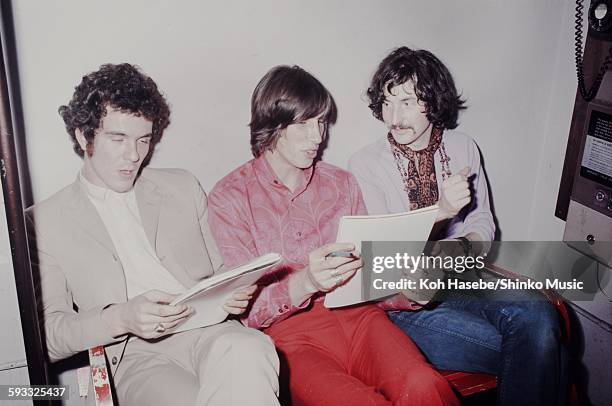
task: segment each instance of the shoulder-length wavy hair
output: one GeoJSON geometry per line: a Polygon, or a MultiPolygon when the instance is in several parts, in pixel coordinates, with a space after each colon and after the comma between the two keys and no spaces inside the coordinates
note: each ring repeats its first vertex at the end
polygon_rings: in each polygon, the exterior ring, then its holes
{"type": "Polygon", "coordinates": [[[290,125],[322,115],[321,119],[324,123],[323,140],[327,137],[329,125],[335,123],[337,115],[336,105],[330,93],[314,76],[297,66],[276,66],[266,73],[256,86],[251,99],[251,119],[250,126],[252,154],[258,158],[265,150],[273,150],[284,129],[290,125]]]}
{"type": "Polygon", "coordinates": [[[121,111],[143,117],[152,122],[152,136],[151,145],[154,146],[161,138],[164,130],[169,124],[170,109],[164,97],[159,91],[154,81],[149,77],[140,72],[136,66],[125,63],[121,64],[103,64],[100,69],[83,77],[81,83],[76,87],[72,98],[68,104],[59,107],[59,112],[65,123],[66,129],[72,138],[74,151],[80,156],[84,157],[84,152],[77,141],[75,129],[81,130],[88,144],[91,145],[108,107],[112,107],[121,111]]]}
{"type": "Polygon", "coordinates": [[[458,124],[457,120],[459,111],[466,108],[463,100],[458,93],[451,74],[444,64],[434,55],[426,50],[413,50],[407,47],[400,47],[389,54],[380,64],[373,77],[367,93],[370,102],[369,107],[376,118],[382,121],[382,105],[385,99],[384,91],[405,83],[410,80],[414,85],[417,98],[424,103],[428,120],[436,127],[451,129],[456,128],[458,124]]]}

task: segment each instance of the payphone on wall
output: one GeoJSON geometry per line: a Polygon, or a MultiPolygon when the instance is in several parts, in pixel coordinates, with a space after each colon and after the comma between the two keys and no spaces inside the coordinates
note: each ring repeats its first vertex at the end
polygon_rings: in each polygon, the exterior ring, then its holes
{"type": "Polygon", "coordinates": [[[566,220],[564,239],[568,245],[585,255],[594,259],[588,270],[579,269],[581,277],[589,281],[592,300],[565,302],[572,316],[572,328],[571,353],[576,355],[568,369],[581,372],[582,379],[575,381],[577,394],[581,404],[609,404],[612,397],[612,389],[609,385],[610,345],[612,341],[612,297],[611,293],[612,265],[612,0],[591,0],[588,10],[588,31],[583,54],[582,27],[582,0],[576,0],[576,68],[578,79],[578,91],[575,100],[563,171],[555,213],[557,217],[566,220]]]}
{"type": "Polygon", "coordinates": [[[609,243],[599,244],[604,241],[612,241],[612,71],[608,71],[604,76],[599,90],[594,100],[589,103],[587,110],[580,150],[568,211],[564,236],[564,240],[577,249],[590,256],[594,256],[600,262],[612,267],[612,254],[609,243]]]}
{"type": "MultiPolygon", "coordinates": [[[[612,239],[612,71],[608,70],[612,53],[612,48],[607,56],[601,63],[601,67],[591,89],[586,91],[582,70],[582,56],[577,54],[577,68],[580,92],[583,98],[589,102],[586,106],[577,102],[575,106],[574,117],[584,117],[581,136],[579,137],[580,147],[575,166],[564,235],[564,241],[585,254],[593,257],[607,266],[612,266],[612,254],[609,243],[612,239]]],[[[593,0],[588,9],[589,35],[600,41],[612,41],[612,0],[593,0]]],[[[576,39],[580,39],[579,31],[576,39]]],[[[581,23],[577,21],[577,28],[581,23]]]]}

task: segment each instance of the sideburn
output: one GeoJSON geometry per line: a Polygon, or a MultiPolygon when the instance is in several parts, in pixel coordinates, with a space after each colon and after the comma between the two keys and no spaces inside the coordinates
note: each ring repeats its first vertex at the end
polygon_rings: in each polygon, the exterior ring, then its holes
{"type": "Polygon", "coordinates": [[[88,157],[91,158],[93,155],[94,147],[93,142],[89,141],[88,140],[86,147],[86,152],[88,157]]]}

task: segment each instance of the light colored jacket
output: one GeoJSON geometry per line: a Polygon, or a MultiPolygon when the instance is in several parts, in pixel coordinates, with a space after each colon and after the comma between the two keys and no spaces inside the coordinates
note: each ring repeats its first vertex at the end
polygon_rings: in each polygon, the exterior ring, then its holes
{"type": "MultiPolygon", "coordinates": [[[[109,328],[101,318],[102,309],[109,304],[127,302],[125,275],[112,241],[95,208],[88,198],[81,182],[77,180],[48,199],[28,209],[26,214],[33,271],[38,285],[38,305],[50,361],[60,360],[95,346],[104,345],[113,375],[120,363],[127,340],[126,336],[115,338],[109,335],[109,328]]],[[[163,266],[184,286],[189,287],[218,271],[221,265],[221,258],[207,223],[207,202],[205,194],[195,177],[186,171],[177,169],[145,169],[134,184],[135,194],[145,232],[163,266]]]]}
{"type": "MultiPolygon", "coordinates": [[[[367,209],[369,214],[380,214],[397,213],[410,211],[410,203],[404,188],[404,184],[393,155],[389,142],[385,136],[359,150],[351,156],[348,167],[350,172],[354,174],[359,183],[367,209]]],[[[458,131],[445,129],[442,140],[450,160],[449,165],[451,173],[456,173],[465,167],[470,167],[470,174],[468,178],[471,184],[472,200],[467,209],[462,211],[450,221],[445,238],[454,238],[474,232],[480,235],[483,241],[492,241],[495,233],[495,225],[490,206],[486,176],[482,167],[480,154],[476,143],[468,136],[458,131]]],[[[434,153],[434,163],[439,191],[443,181],[440,148],[434,153]]]]}

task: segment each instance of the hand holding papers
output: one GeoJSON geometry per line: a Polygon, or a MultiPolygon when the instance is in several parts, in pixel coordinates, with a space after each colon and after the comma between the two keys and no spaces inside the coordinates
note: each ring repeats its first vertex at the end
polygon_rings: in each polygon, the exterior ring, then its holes
{"type": "Polygon", "coordinates": [[[228,315],[223,306],[227,299],[231,297],[234,291],[252,285],[282,259],[280,255],[275,253],[270,253],[257,258],[247,263],[228,271],[217,274],[200,282],[172,301],[170,305],[184,304],[195,309],[195,314],[171,331],[173,333],[211,325],[222,322],[228,315]]]}
{"type": "MultiPolygon", "coordinates": [[[[438,213],[437,205],[404,213],[373,216],[343,216],[338,229],[337,242],[353,242],[360,251],[362,241],[416,241],[422,251],[427,240],[438,213]]],[[[367,300],[378,299],[374,297],[365,298],[362,293],[362,289],[364,281],[364,275],[358,271],[348,282],[326,295],[325,300],[325,306],[329,308],[345,306],[360,303],[367,300]]],[[[388,296],[388,291],[380,296],[388,296]]],[[[416,247],[415,243],[411,243],[411,247],[416,247]]]]}

